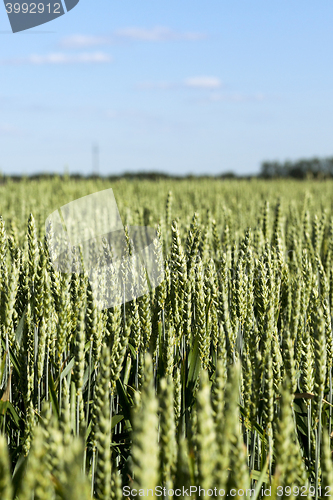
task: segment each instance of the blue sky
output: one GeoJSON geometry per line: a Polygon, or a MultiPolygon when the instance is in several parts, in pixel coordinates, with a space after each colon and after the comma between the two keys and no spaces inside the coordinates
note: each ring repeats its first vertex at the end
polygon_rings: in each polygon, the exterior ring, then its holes
{"type": "Polygon", "coordinates": [[[40,172],[63,172],[66,166],[71,173],[89,174],[92,170],[92,146],[97,143],[99,147],[99,172],[104,175],[133,171],[159,171],[174,174],[217,174],[230,171],[245,175],[258,172],[262,161],[333,156],[333,63],[333,2],[323,0],[318,4],[305,0],[281,1],[171,0],[101,0],[95,1],[81,0],[77,7],[59,19],[25,32],[12,34],[4,6],[0,6],[0,169],[6,174],[26,174],[40,172]]]}

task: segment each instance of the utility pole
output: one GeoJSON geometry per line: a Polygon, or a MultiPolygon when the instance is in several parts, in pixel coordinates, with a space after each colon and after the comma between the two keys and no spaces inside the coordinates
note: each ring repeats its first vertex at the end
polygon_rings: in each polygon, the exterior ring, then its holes
{"type": "Polygon", "coordinates": [[[98,144],[94,144],[93,147],[92,153],[93,169],[93,175],[95,176],[99,176],[99,148],[98,144]]]}

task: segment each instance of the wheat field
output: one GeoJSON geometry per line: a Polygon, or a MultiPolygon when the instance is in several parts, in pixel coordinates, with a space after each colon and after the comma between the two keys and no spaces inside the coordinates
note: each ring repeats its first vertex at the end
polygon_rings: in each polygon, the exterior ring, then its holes
{"type": "Polygon", "coordinates": [[[325,498],[333,495],[332,433],[333,279],[333,181],[179,179],[175,180],[75,180],[67,176],[41,180],[7,181],[0,186],[0,245],[1,267],[0,292],[0,500],[118,500],[136,496],[162,496],[166,498],[201,498],[200,489],[213,498],[325,498]],[[97,306],[86,274],[60,274],[52,265],[45,237],[45,221],[49,214],[69,201],[112,187],[124,225],[152,226],[158,231],[156,245],[163,253],[164,280],[155,290],[132,301],[101,310],[97,306]]]}

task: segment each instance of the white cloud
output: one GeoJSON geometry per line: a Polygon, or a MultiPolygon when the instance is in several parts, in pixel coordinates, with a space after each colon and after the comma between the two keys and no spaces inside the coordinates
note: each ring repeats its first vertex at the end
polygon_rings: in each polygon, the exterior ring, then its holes
{"type": "Polygon", "coordinates": [[[61,53],[52,53],[44,55],[33,54],[25,58],[4,60],[0,61],[0,64],[4,65],[6,64],[19,65],[23,64],[38,65],[48,65],[71,64],[104,63],[108,63],[112,61],[112,57],[107,54],[102,52],[88,53],[82,53],[71,55],[59,52],[61,53]]]}
{"type": "Polygon", "coordinates": [[[191,88],[200,89],[211,90],[220,88],[222,85],[222,83],[220,79],[216,77],[206,76],[200,76],[198,77],[194,77],[188,78],[184,81],[184,85],[187,87],[191,88]]]}
{"type": "Polygon", "coordinates": [[[232,93],[228,94],[216,93],[212,93],[209,97],[209,101],[218,102],[218,101],[231,102],[240,102],[259,101],[263,101],[266,97],[264,94],[260,93],[252,94],[232,93]]]}
{"type": "Polygon", "coordinates": [[[188,32],[177,32],[167,27],[160,26],[156,26],[149,29],[137,27],[128,27],[114,31],[110,36],[102,36],[75,34],[62,38],[59,43],[59,46],[64,49],[82,49],[91,47],[102,46],[113,44],[122,40],[143,41],[151,42],[172,41],[182,40],[193,41],[201,40],[207,37],[204,33],[188,32]]]}
{"type": "Polygon", "coordinates": [[[248,94],[240,92],[221,92],[224,86],[220,78],[211,76],[198,76],[184,79],[181,83],[164,81],[156,82],[145,81],[135,86],[140,90],[173,90],[192,89],[200,91],[196,95],[195,102],[201,102],[205,103],[210,102],[259,102],[267,99],[266,95],[260,92],[251,94],[248,94]]]}
{"type": "Polygon", "coordinates": [[[60,42],[60,47],[67,49],[82,49],[102,45],[106,45],[110,43],[110,38],[106,37],[97,36],[89,35],[84,35],[76,34],[78,35],[73,35],[63,38],[60,42]]]}
{"type": "Polygon", "coordinates": [[[217,90],[222,87],[222,83],[220,79],[216,77],[208,76],[200,76],[196,77],[191,77],[186,79],[181,83],[176,83],[164,81],[158,82],[143,82],[137,85],[137,88],[144,90],[165,90],[187,88],[202,90],[217,90]]]}
{"type": "Polygon", "coordinates": [[[136,27],[130,27],[118,30],[114,33],[116,37],[138,41],[150,41],[154,42],[159,41],[166,41],[183,40],[194,41],[203,39],[205,36],[204,34],[200,33],[189,32],[179,33],[169,28],[160,26],[156,26],[156,27],[149,29],[140,28],[136,27]]]}

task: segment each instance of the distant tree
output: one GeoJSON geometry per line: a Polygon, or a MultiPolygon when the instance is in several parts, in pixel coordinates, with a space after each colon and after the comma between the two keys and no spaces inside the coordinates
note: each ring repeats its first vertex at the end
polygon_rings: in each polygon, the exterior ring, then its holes
{"type": "Polygon", "coordinates": [[[288,161],[282,163],[275,161],[264,161],[261,166],[260,176],[264,178],[289,177],[300,179],[315,178],[326,178],[333,177],[333,157],[321,159],[316,157],[311,159],[300,159],[294,162],[288,161]]]}

